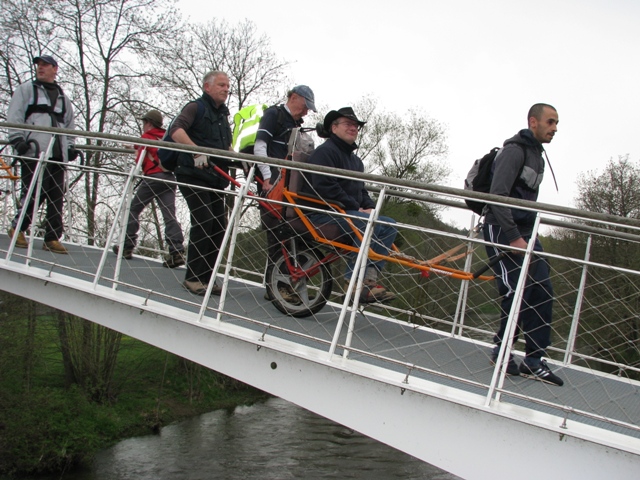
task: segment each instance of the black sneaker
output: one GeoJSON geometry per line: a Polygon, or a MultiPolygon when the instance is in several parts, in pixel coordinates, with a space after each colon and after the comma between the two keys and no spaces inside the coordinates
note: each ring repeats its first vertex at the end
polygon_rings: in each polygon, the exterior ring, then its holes
{"type": "Polygon", "coordinates": [[[184,265],[185,263],[184,253],[176,251],[168,255],[163,261],[163,267],[168,268],[175,268],[184,265]]]}
{"type": "MultiPolygon", "coordinates": [[[[128,260],[132,259],[132,255],[133,249],[131,249],[125,248],[123,251],[122,258],[128,260]]],[[[114,252],[117,256],[119,252],[119,246],[115,245],[114,245],[112,249],[113,253],[114,252]]]]}
{"type": "Polygon", "coordinates": [[[533,359],[528,362],[526,358],[520,365],[519,370],[522,376],[545,382],[553,385],[562,386],[564,384],[563,380],[551,372],[551,371],[547,365],[546,361],[542,360],[533,359]]]}
{"type": "MultiPolygon", "coordinates": [[[[507,365],[506,374],[510,376],[520,376],[520,369],[518,365],[515,360],[513,355],[510,355],[509,360],[507,365]]],[[[490,357],[490,361],[491,365],[495,365],[497,362],[499,352],[498,348],[494,348],[494,349],[490,357]]]]}

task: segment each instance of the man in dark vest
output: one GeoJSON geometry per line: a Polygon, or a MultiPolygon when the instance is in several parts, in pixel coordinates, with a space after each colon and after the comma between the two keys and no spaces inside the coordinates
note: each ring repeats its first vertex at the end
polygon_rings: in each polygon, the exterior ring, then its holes
{"type": "MultiPolygon", "coordinates": [[[[179,153],[175,174],[182,194],[189,208],[191,221],[190,236],[187,252],[187,272],[183,284],[186,289],[197,295],[205,295],[226,229],[225,197],[221,191],[228,185],[228,181],[215,172],[211,166],[216,165],[228,172],[228,167],[217,158],[201,154],[179,153]]],[[[169,134],[176,143],[227,150],[231,148],[232,136],[228,119],[229,111],[225,103],[228,97],[230,87],[228,75],[219,71],[213,71],[206,74],[203,80],[203,96],[187,104],[172,123],[169,134]]],[[[211,290],[214,295],[220,295],[221,287],[215,283],[211,290]]]]}
{"type": "MultiPolygon", "coordinates": [[[[34,58],[33,63],[36,67],[36,80],[21,84],[14,93],[10,102],[7,117],[7,122],[48,127],[75,128],[73,109],[71,103],[55,80],[58,72],[58,63],[52,56],[43,55],[34,58]]],[[[74,147],[74,138],[64,135],[56,135],[52,151],[46,162],[39,200],[40,204],[47,201],[43,249],[57,254],[68,254],[67,250],[59,241],[63,232],[62,212],[64,199],[65,163],[76,158],[78,154],[74,147]]],[[[26,198],[30,183],[38,180],[33,176],[38,163],[37,158],[49,145],[52,134],[25,130],[10,130],[9,139],[16,154],[20,157],[22,186],[19,207],[8,233],[11,238],[17,234],[16,247],[27,248],[28,242],[24,234],[31,224],[36,194],[35,188],[31,199],[26,198]],[[18,221],[23,209],[25,209],[23,222],[18,226],[18,221]]]]}

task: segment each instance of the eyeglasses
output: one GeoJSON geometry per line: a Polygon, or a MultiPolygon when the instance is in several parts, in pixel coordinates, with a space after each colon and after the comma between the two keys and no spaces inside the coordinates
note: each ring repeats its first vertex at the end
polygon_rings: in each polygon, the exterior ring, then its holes
{"type": "Polygon", "coordinates": [[[362,127],[357,123],[349,121],[344,121],[340,122],[337,122],[338,125],[345,125],[347,129],[348,128],[355,128],[359,131],[360,131],[362,127]]]}

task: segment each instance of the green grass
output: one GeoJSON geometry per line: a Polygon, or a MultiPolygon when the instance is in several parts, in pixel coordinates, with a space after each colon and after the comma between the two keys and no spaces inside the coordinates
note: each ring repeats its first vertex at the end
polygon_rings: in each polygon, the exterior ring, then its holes
{"type": "MultiPolygon", "coordinates": [[[[92,402],[90,393],[77,384],[65,389],[64,372],[58,338],[56,316],[37,315],[35,335],[29,337],[24,311],[16,308],[0,319],[0,459],[0,475],[20,475],[59,471],[89,461],[96,452],[130,436],[156,432],[164,425],[209,411],[253,403],[266,397],[264,393],[234,380],[131,338],[123,336],[113,379],[113,395],[103,404],[92,402]]],[[[12,307],[6,301],[3,306],[12,307]]]]}

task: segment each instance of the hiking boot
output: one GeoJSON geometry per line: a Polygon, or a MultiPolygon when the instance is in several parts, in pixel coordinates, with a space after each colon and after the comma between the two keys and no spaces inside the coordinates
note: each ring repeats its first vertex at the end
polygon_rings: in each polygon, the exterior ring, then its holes
{"type": "Polygon", "coordinates": [[[562,386],[564,384],[563,380],[551,372],[545,360],[525,357],[524,361],[520,365],[519,370],[522,376],[545,382],[553,385],[562,386]]]}
{"type": "MultiPolygon", "coordinates": [[[[518,365],[515,360],[513,355],[511,354],[507,365],[506,374],[512,376],[520,376],[520,370],[518,365]]],[[[494,347],[494,348],[490,357],[490,361],[491,365],[495,365],[497,362],[499,350],[499,347],[494,347]]]]}
{"type": "MultiPolygon", "coordinates": [[[[28,248],[29,245],[27,240],[23,232],[19,232],[17,237],[15,246],[18,248],[28,248]]],[[[15,233],[15,229],[11,227],[8,231],[8,235],[10,239],[12,239],[15,233]]]]}
{"type": "Polygon", "coordinates": [[[204,284],[197,280],[191,281],[185,280],[182,285],[190,292],[196,295],[203,296],[205,295],[208,285],[204,284]]]}
{"type": "MultiPolygon", "coordinates": [[[[396,294],[387,290],[385,287],[376,284],[376,281],[370,280],[365,280],[361,291],[359,303],[364,303],[368,304],[381,302],[379,303],[389,302],[396,298],[396,294]]],[[[346,291],[348,287],[348,281],[345,290],[346,291]]]]}
{"type": "Polygon", "coordinates": [[[185,258],[183,252],[175,251],[167,256],[163,261],[163,267],[168,268],[175,268],[181,266],[185,264],[185,258]]]}
{"type": "MultiPolygon", "coordinates": [[[[198,280],[190,281],[184,280],[183,285],[187,290],[196,295],[204,296],[208,287],[208,284],[204,284],[198,280]]],[[[211,294],[217,296],[221,296],[222,289],[218,284],[214,284],[212,288],[211,294]]]]}
{"type": "MultiPolygon", "coordinates": [[[[133,249],[131,248],[124,248],[123,251],[122,258],[128,260],[132,259],[132,255],[133,249]]],[[[119,246],[115,245],[114,245],[112,249],[113,253],[114,252],[117,256],[119,252],[119,246]]]]}
{"type": "Polygon", "coordinates": [[[302,304],[302,301],[297,293],[293,289],[291,286],[287,285],[283,287],[279,287],[278,291],[283,300],[288,303],[294,305],[298,305],[302,304]]]}
{"type": "Polygon", "coordinates": [[[54,241],[45,241],[42,248],[43,250],[53,252],[51,253],[64,254],[68,254],[68,250],[62,244],[62,243],[57,240],[52,240],[54,241]]]}

